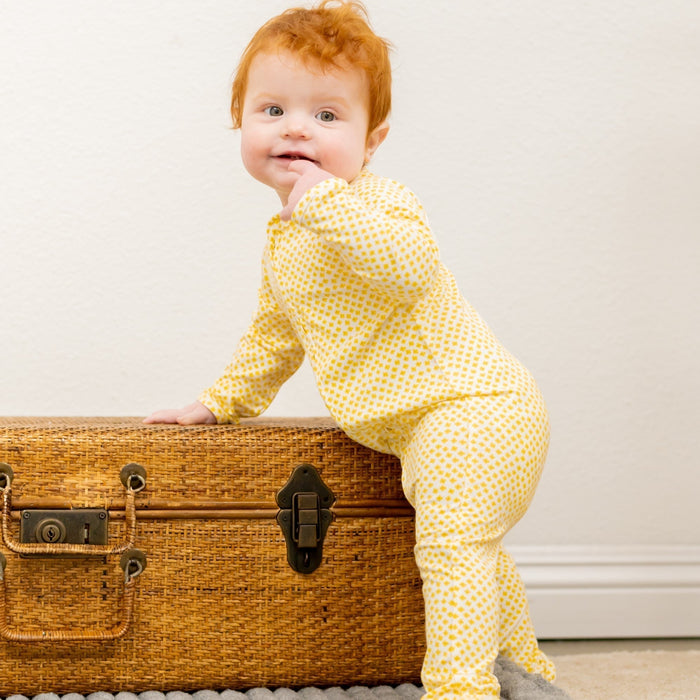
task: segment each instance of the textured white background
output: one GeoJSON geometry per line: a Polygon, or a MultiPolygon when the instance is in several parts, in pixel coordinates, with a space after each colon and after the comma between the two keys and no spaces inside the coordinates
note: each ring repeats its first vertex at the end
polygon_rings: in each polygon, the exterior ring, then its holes
{"type": "MultiPolygon", "coordinates": [[[[447,263],[465,293],[508,347],[532,370],[542,387],[552,413],[553,439],[548,467],[533,507],[510,540],[522,544],[694,544],[700,536],[699,290],[700,246],[700,4],[694,0],[540,0],[483,2],[367,0],[374,27],[394,42],[395,102],[391,135],[374,161],[374,171],[405,181],[424,201],[447,263]]],[[[287,2],[32,0],[0,0],[0,414],[132,415],[186,403],[219,375],[253,311],[266,221],[279,205],[272,194],[247,176],[238,159],[238,134],[228,127],[229,81],[241,50],[255,29],[287,2]]],[[[326,413],[306,366],[283,390],[268,412],[273,415],[318,415],[326,413]]]]}

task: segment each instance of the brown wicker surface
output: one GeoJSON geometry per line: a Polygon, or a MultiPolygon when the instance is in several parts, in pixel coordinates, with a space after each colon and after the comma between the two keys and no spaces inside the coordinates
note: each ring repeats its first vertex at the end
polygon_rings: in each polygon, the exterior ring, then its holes
{"type": "MultiPolygon", "coordinates": [[[[105,691],[182,690],[288,686],[376,685],[418,681],[424,648],[420,578],[413,559],[413,518],[402,496],[398,460],[355,444],[327,420],[254,420],[239,426],[143,426],[138,419],[0,418],[0,460],[14,469],[12,527],[18,531],[17,510],[53,502],[54,507],[107,507],[110,511],[110,541],[124,539],[124,489],[119,479],[120,468],[131,461],[147,468],[147,488],[136,496],[137,523],[135,545],[149,556],[147,569],[137,580],[132,626],[121,640],[98,642],[0,642],[0,695],[105,691]],[[286,482],[293,468],[304,461],[315,465],[336,496],[336,518],[327,535],[322,566],[310,576],[294,573],[287,564],[284,539],[275,519],[274,495],[286,482]]],[[[119,623],[124,576],[116,557],[66,558],[23,558],[0,545],[6,557],[6,625],[23,630],[109,628],[119,623]]]]}

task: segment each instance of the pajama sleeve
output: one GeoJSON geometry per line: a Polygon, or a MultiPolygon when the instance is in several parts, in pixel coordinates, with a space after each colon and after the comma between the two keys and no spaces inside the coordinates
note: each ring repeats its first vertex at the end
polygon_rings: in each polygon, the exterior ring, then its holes
{"type": "Polygon", "coordinates": [[[257,312],[251,324],[241,339],[232,360],[219,379],[199,396],[199,401],[213,412],[218,423],[236,423],[240,417],[257,416],[267,408],[283,383],[298,369],[304,359],[304,351],[294,330],[272,295],[268,275],[264,269],[257,312]]]}
{"type": "Polygon", "coordinates": [[[415,302],[431,289],[439,270],[439,252],[422,207],[413,193],[404,186],[389,180],[376,181],[367,177],[368,185],[363,190],[363,180],[355,187],[351,187],[341,178],[333,178],[324,181],[309,190],[294,209],[293,218],[298,224],[316,232],[330,246],[336,249],[353,273],[359,275],[380,292],[390,296],[401,303],[415,302]]]}

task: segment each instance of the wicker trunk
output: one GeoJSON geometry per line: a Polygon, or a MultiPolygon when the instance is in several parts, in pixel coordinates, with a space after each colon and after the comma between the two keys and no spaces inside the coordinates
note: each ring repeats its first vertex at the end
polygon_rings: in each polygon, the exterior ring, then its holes
{"type": "Polygon", "coordinates": [[[186,690],[237,688],[396,684],[418,681],[424,650],[424,626],[420,576],[413,560],[413,511],[402,496],[399,461],[355,444],[328,420],[250,420],[238,426],[143,426],[138,419],[0,418],[0,487],[3,498],[0,592],[0,695],[107,691],[186,690]]]}

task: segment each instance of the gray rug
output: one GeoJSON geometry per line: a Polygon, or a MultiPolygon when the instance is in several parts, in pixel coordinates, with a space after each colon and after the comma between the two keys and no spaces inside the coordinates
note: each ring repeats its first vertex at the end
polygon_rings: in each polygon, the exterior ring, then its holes
{"type": "MultiPolygon", "coordinates": [[[[166,693],[155,691],[149,691],[138,694],[123,692],[115,694],[103,692],[98,692],[87,695],[71,694],[61,695],[46,693],[34,696],[33,700],[61,700],[417,700],[425,694],[423,688],[412,684],[404,684],[396,687],[380,686],[371,688],[361,687],[320,689],[311,687],[295,691],[288,688],[280,688],[273,691],[266,688],[256,688],[243,692],[228,690],[220,692],[205,690],[189,693],[177,691],[166,693]]],[[[552,685],[538,675],[529,674],[515,664],[499,657],[494,670],[501,685],[501,700],[571,700],[570,696],[560,689],[552,685]]],[[[22,695],[8,696],[7,700],[30,700],[22,695]]]]}

